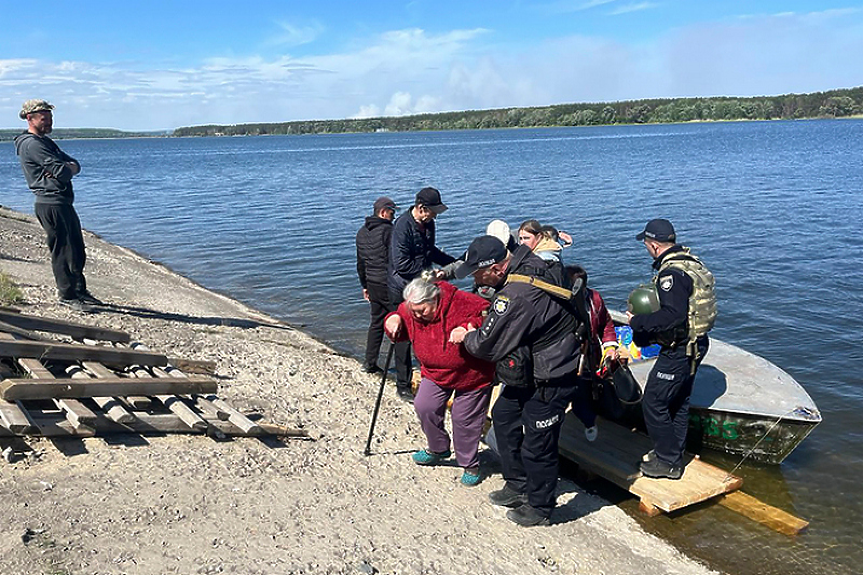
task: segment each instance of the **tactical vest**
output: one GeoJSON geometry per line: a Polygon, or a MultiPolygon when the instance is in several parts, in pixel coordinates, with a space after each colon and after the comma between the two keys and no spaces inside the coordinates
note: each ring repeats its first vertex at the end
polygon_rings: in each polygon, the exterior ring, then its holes
{"type": "Polygon", "coordinates": [[[664,270],[671,268],[681,271],[691,278],[694,286],[688,302],[688,310],[687,327],[689,348],[694,348],[696,339],[708,333],[714,325],[717,315],[717,306],[715,294],[715,280],[713,275],[696,256],[689,253],[689,248],[683,246],[683,251],[674,253],[663,260],[654,279],[655,284],[664,270]]]}

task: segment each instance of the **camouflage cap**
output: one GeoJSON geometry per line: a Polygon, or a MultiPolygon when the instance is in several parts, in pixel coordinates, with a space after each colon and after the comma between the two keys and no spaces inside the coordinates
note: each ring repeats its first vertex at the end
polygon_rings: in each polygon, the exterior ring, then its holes
{"type": "Polygon", "coordinates": [[[40,111],[49,111],[54,109],[54,106],[46,101],[41,99],[31,99],[26,101],[22,104],[22,108],[19,114],[19,119],[25,120],[28,114],[40,111]]]}

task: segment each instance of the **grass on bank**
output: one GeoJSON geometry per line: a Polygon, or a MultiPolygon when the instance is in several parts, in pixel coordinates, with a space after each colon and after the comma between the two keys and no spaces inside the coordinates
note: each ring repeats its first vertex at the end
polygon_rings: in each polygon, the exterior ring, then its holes
{"type": "Polygon", "coordinates": [[[0,270],[0,305],[9,305],[22,303],[24,299],[23,293],[17,285],[4,273],[0,270]]]}

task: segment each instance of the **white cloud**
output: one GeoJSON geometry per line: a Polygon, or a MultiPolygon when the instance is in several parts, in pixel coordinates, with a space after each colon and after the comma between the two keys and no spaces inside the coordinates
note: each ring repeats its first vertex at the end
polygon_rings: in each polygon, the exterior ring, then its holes
{"type": "Polygon", "coordinates": [[[199,124],[223,124],[394,115],[455,110],[676,96],[751,95],[803,92],[859,85],[863,74],[863,61],[850,55],[863,53],[859,11],[826,11],[813,14],[752,16],[709,24],[677,28],[649,43],[631,44],[598,37],[572,36],[548,40],[525,47],[523,43],[488,44],[497,38],[487,29],[454,30],[436,34],[420,29],[395,30],[374,37],[349,51],[303,56],[209,58],[196,66],[178,67],[167,63],[51,61],[28,59],[0,59],[0,126],[16,126],[20,102],[33,97],[45,98],[57,105],[57,127],[115,127],[123,129],[162,129],[199,124]]]}
{"type": "Polygon", "coordinates": [[[311,43],[319,37],[323,32],[324,28],[321,24],[316,22],[307,26],[297,26],[287,22],[278,22],[276,23],[280,30],[278,34],[271,38],[267,43],[271,45],[297,46],[311,43]]]}
{"type": "Polygon", "coordinates": [[[642,11],[654,8],[658,6],[658,4],[651,2],[642,2],[638,3],[633,3],[617,7],[608,13],[613,16],[627,14],[635,12],[642,11]]]}
{"type": "Polygon", "coordinates": [[[617,0],[557,0],[557,1],[537,6],[540,11],[545,13],[554,14],[572,13],[591,9],[600,6],[606,5],[614,2],[617,0]]]}

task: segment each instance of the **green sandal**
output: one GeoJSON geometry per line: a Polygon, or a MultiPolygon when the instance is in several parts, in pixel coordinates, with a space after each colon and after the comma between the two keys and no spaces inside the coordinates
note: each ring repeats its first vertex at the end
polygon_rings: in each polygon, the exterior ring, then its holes
{"type": "Polygon", "coordinates": [[[481,473],[477,467],[475,471],[471,471],[467,469],[464,470],[460,480],[461,484],[470,487],[478,485],[481,481],[481,473]]]}
{"type": "Polygon", "coordinates": [[[432,452],[426,449],[422,449],[412,454],[412,458],[417,465],[423,465],[428,466],[435,465],[444,459],[450,458],[452,454],[450,450],[439,453],[432,452]]]}

